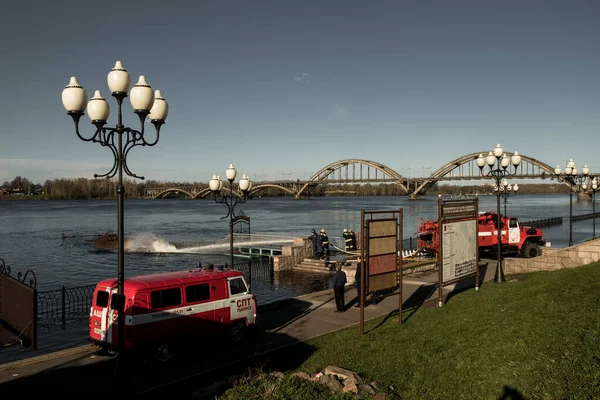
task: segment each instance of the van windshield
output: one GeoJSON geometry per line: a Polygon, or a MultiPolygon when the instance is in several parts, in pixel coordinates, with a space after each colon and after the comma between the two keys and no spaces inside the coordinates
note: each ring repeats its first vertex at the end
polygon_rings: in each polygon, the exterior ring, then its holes
{"type": "Polygon", "coordinates": [[[247,292],[247,288],[242,278],[237,278],[229,281],[230,285],[230,294],[233,295],[239,294],[247,292]]]}

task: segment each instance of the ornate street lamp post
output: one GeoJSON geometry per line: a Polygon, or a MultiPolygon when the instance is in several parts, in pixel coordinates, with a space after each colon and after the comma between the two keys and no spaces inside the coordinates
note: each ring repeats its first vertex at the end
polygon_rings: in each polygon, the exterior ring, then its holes
{"type": "Polygon", "coordinates": [[[500,194],[503,198],[504,204],[504,216],[507,217],[507,203],[508,197],[516,195],[519,189],[518,184],[510,185],[507,179],[503,179],[499,188],[494,184],[494,191],[497,195],[497,191],[500,190],[500,194]]]}
{"type": "Polygon", "coordinates": [[[100,90],[96,90],[93,97],[88,101],[86,92],[78,82],[76,77],[72,77],[62,93],[62,101],[65,108],[74,121],[76,134],[82,141],[97,143],[110,149],[114,158],[114,163],[111,169],[105,174],[94,174],[94,178],[103,177],[109,179],[117,175],[118,179],[116,190],[118,197],[118,294],[116,298],[118,314],[118,350],[119,360],[122,356],[124,348],[124,329],[125,324],[124,299],[124,201],[123,171],[129,176],[143,180],[144,176],[138,176],[131,172],[127,164],[126,158],[130,150],[137,146],[153,146],[158,142],[160,130],[168,115],[168,104],[161,95],[159,90],[153,91],[144,76],[140,76],[138,81],[129,92],[130,76],[118,60],[115,66],[108,75],[107,79],[109,88],[118,105],[118,117],[116,127],[105,127],[110,111],[109,103],[102,97],[100,90]],[[123,125],[122,116],[122,104],[124,99],[129,96],[131,104],[141,123],[141,129],[138,131],[123,125]],[[91,122],[96,127],[93,135],[89,138],[81,135],[79,131],[79,122],[86,109],[91,122]],[[147,117],[154,126],[157,134],[154,141],[146,141],[144,128],[147,117]]]}
{"type": "Polygon", "coordinates": [[[598,189],[599,185],[598,178],[597,176],[592,179],[591,184],[592,199],[593,211],[593,239],[596,239],[596,233],[595,235],[596,228],[595,221],[596,217],[595,198],[595,194],[598,189]]]}
{"type": "MultiPolygon", "coordinates": [[[[516,150],[510,158],[498,143],[492,152],[491,150],[486,157],[480,154],[476,161],[479,168],[481,176],[494,178],[497,189],[501,186],[503,179],[508,176],[516,176],[518,167],[521,162],[521,157],[516,150]],[[484,168],[487,163],[488,171],[484,174],[484,168]],[[510,163],[514,167],[511,172],[510,163]]],[[[495,284],[505,282],[504,271],[502,260],[501,244],[502,240],[502,229],[500,213],[500,190],[496,190],[497,202],[497,238],[498,242],[497,253],[497,264],[494,279],[495,284]]]]}
{"type": "Polygon", "coordinates": [[[571,158],[567,164],[563,174],[559,164],[555,169],[555,174],[557,179],[566,181],[569,187],[570,200],[569,221],[569,247],[574,245],[572,236],[573,226],[572,201],[574,187],[579,186],[586,182],[589,174],[589,169],[587,165],[584,165],[581,176],[579,176],[574,160],[571,158]]]}
{"type": "Polygon", "coordinates": [[[215,202],[227,204],[228,210],[228,214],[220,219],[224,219],[229,217],[230,258],[230,268],[233,268],[234,263],[233,240],[233,219],[236,218],[235,211],[235,206],[240,203],[245,203],[248,198],[247,196],[252,187],[252,181],[244,174],[238,185],[239,189],[242,193],[241,197],[234,195],[233,183],[236,177],[237,171],[231,163],[229,167],[226,171],[226,177],[229,182],[229,195],[222,194],[223,182],[218,175],[213,175],[213,178],[209,182],[209,187],[213,193],[215,202]]]}

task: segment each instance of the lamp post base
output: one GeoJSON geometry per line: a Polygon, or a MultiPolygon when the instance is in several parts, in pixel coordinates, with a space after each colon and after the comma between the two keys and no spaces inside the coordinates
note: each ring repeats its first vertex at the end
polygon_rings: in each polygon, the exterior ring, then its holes
{"type": "Polygon", "coordinates": [[[497,263],[494,279],[494,283],[504,283],[505,281],[504,271],[502,267],[502,262],[500,259],[497,263]]]}

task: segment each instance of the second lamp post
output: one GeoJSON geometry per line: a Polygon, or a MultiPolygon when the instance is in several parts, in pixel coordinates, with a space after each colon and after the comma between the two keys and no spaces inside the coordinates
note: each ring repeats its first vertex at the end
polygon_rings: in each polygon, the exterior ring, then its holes
{"type": "Polygon", "coordinates": [[[252,183],[248,177],[244,174],[238,185],[241,195],[241,197],[234,193],[233,183],[236,177],[237,171],[231,163],[229,167],[226,171],[226,177],[230,184],[229,187],[229,196],[222,194],[223,182],[218,175],[213,175],[213,178],[209,182],[209,187],[213,193],[215,202],[227,204],[228,210],[228,214],[220,219],[229,218],[230,257],[230,268],[233,268],[234,263],[233,240],[233,219],[236,217],[235,212],[235,206],[240,203],[246,203],[248,194],[252,187],[252,183]]]}
{"type": "Polygon", "coordinates": [[[518,184],[510,185],[507,179],[503,179],[501,183],[500,187],[494,185],[494,192],[497,194],[498,189],[500,192],[500,196],[502,196],[504,201],[504,216],[507,217],[507,203],[508,197],[516,195],[519,189],[518,184]]]}
{"type": "Polygon", "coordinates": [[[589,169],[587,165],[584,165],[581,176],[578,175],[578,171],[574,161],[571,157],[565,168],[564,175],[559,165],[555,169],[555,174],[559,180],[562,179],[566,181],[569,187],[570,201],[569,226],[569,246],[573,246],[573,224],[572,197],[574,191],[574,187],[581,185],[586,181],[589,174],[589,169]]]}
{"type": "MultiPolygon", "coordinates": [[[[493,151],[490,151],[486,157],[480,154],[476,161],[482,176],[494,178],[496,187],[499,189],[505,177],[517,175],[517,168],[521,162],[521,157],[516,150],[510,158],[499,144],[497,144],[493,151]],[[487,163],[489,168],[487,173],[484,173],[484,168],[487,163]],[[514,169],[511,172],[510,164],[512,164],[514,169]]],[[[494,279],[494,283],[501,283],[505,281],[504,275],[504,271],[502,263],[502,228],[500,212],[500,190],[496,190],[497,200],[497,230],[498,234],[497,239],[498,243],[497,252],[497,264],[494,279]]]]}

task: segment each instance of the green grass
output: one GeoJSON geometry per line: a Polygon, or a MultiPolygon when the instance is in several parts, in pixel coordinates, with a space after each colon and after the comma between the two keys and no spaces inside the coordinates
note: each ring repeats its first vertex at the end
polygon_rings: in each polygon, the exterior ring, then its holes
{"type": "MultiPolygon", "coordinates": [[[[316,349],[297,370],[314,373],[332,364],[356,371],[368,382],[374,379],[392,398],[413,399],[499,399],[510,393],[518,393],[526,399],[583,399],[600,398],[600,262],[573,269],[508,276],[505,284],[485,283],[478,292],[470,290],[457,295],[441,308],[420,308],[400,327],[396,318],[388,318],[382,325],[383,317],[367,323],[365,329],[368,333],[361,338],[357,327],[324,336],[309,342],[316,349]]],[[[272,397],[279,398],[324,398],[315,392],[315,397],[303,392],[302,397],[272,397]]],[[[412,310],[404,310],[405,320],[412,310]]]]}

